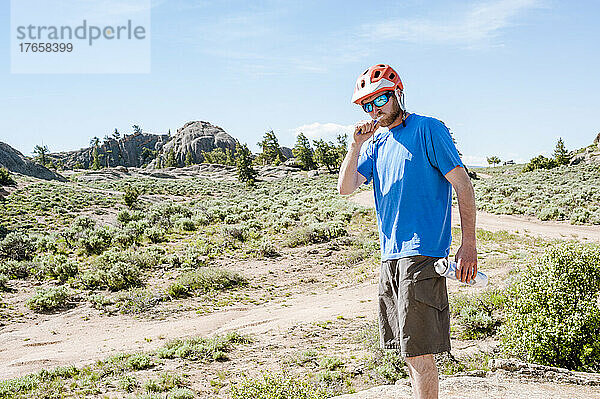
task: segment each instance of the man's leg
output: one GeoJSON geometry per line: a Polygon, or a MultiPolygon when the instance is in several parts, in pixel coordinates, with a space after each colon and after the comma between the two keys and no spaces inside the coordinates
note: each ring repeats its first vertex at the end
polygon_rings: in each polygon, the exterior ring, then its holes
{"type": "Polygon", "coordinates": [[[412,388],[416,399],[438,399],[439,384],[438,379],[438,374],[435,360],[432,354],[405,358],[409,371],[412,388]]]}

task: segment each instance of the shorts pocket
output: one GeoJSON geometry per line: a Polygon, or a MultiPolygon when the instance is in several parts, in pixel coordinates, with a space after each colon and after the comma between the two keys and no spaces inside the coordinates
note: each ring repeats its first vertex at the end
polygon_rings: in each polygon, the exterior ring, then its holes
{"type": "Polygon", "coordinates": [[[438,277],[431,277],[414,281],[414,296],[417,301],[424,303],[440,311],[445,310],[448,306],[448,299],[446,286],[444,277],[436,276],[438,277]]]}

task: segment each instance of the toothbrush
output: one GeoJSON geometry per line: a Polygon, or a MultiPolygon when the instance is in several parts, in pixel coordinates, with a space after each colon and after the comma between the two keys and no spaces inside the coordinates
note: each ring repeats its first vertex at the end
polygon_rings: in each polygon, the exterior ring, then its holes
{"type": "MultiPolygon", "coordinates": [[[[381,117],[374,119],[375,125],[377,125],[381,118],[381,117]]],[[[362,131],[362,130],[357,133],[358,134],[363,134],[362,131]]]]}

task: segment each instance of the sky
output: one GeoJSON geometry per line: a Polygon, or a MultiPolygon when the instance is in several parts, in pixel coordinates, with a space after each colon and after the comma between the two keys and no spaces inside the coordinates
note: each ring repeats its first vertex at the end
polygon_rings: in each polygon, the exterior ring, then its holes
{"type": "MultiPolygon", "coordinates": [[[[274,130],[281,145],[292,147],[299,131],[311,138],[334,139],[337,134],[350,131],[355,123],[369,117],[350,100],[357,76],[372,64],[387,63],[398,72],[404,84],[407,111],[438,118],[451,129],[466,165],[486,165],[486,157],[493,155],[523,163],[539,154],[551,155],[559,136],[570,150],[590,145],[600,129],[597,116],[600,105],[599,3],[595,1],[562,2],[553,0],[429,1],[285,1],[281,0],[231,1],[151,0],[151,58],[149,74],[11,74],[10,49],[10,0],[0,2],[0,53],[5,54],[0,65],[0,139],[29,156],[36,144],[46,144],[51,152],[73,150],[88,146],[91,136],[103,137],[116,129],[130,134],[135,123],[150,133],[174,132],[190,120],[210,121],[258,152],[257,143],[267,130],[274,130]]],[[[99,9],[127,12],[127,0],[96,0],[99,9]]],[[[107,63],[119,63],[118,59],[108,58],[107,63]]]]}

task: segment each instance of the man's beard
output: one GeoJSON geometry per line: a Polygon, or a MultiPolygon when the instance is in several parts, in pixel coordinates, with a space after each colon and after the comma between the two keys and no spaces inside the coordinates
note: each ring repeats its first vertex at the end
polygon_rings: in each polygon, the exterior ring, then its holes
{"type": "Polygon", "coordinates": [[[400,116],[402,112],[400,108],[396,103],[390,114],[385,116],[379,121],[379,125],[383,127],[386,127],[394,123],[400,116]]]}

